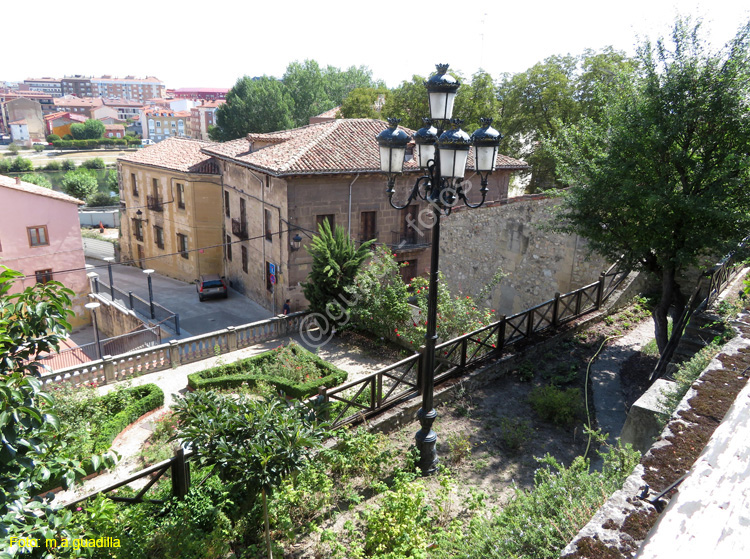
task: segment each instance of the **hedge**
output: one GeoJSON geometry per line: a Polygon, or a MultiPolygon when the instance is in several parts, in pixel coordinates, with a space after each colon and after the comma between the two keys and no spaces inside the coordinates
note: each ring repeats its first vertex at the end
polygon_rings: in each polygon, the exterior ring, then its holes
{"type": "Polygon", "coordinates": [[[317,393],[319,387],[324,386],[331,387],[340,385],[347,380],[348,374],[344,371],[334,366],[296,344],[289,344],[296,356],[304,352],[306,357],[313,361],[323,377],[304,383],[295,383],[287,379],[262,373],[264,364],[275,357],[273,350],[228,364],[222,365],[187,375],[189,387],[195,390],[203,390],[238,387],[244,384],[254,387],[258,381],[263,381],[273,385],[277,390],[290,397],[300,399],[317,393]]]}
{"type": "MultiPolygon", "coordinates": [[[[156,384],[147,384],[122,390],[126,394],[134,394],[135,398],[123,409],[98,427],[98,434],[94,443],[94,455],[106,452],[117,435],[129,425],[145,414],[164,405],[164,393],[156,384]]],[[[115,396],[112,392],[102,397],[104,403],[115,396]]]]}
{"type": "Polygon", "coordinates": [[[95,139],[73,140],[56,140],[52,142],[54,147],[60,149],[91,149],[106,146],[125,146],[129,144],[140,144],[141,140],[133,137],[132,139],[126,138],[105,138],[95,139]]]}

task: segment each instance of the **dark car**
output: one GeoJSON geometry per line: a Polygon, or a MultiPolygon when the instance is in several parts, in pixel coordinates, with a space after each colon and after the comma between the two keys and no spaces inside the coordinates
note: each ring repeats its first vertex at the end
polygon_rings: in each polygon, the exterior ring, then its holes
{"type": "Polygon", "coordinates": [[[218,274],[213,274],[209,275],[201,275],[196,285],[200,301],[204,301],[208,297],[218,297],[227,298],[228,292],[224,278],[219,276],[218,274]]]}

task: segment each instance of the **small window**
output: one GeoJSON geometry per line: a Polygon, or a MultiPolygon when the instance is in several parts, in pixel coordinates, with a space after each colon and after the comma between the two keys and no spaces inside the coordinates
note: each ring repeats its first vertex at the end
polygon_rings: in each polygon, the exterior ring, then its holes
{"type": "Polygon", "coordinates": [[[159,179],[155,178],[152,179],[152,183],[153,193],[154,197],[158,197],[159,193],[159,179]]]}
{"type": "Polygon", "coordinates": [[[42,270],[35,271],[36,281],[38,283],[45,284],[53,280],[52,269],[46,269],[42,270]]]}
{"type": "Polygon", "coordinates": [[[229,191],[224,191],[224,198],[225,216],[230,218],[229,191]]]}
{"type": "Polygon", "coordinates": [[[265,235],[266,240],[272,242],[273,239],[271,221],[271,212],[268,210],[264,210],[265,235]]]}
{"type": "Polygon", "coordinates": [[[155,243],[159,249],[164,249],[164,238],[163,227],[154,225],[155,243]]]}
{"type": "Polygon", "coordinates": [[[141,219],[133,218],[133,233],[135,238],[139,241],[143,242],[143,232],[142,221],[141,219]]]}
{"type": "Polygon", "coordinates": [[[32,247],[45,246],[49,245],[47,230],[46,226],[27,227],[27,229],[29,244],[32,247]]]}
{"type": "Polygon", "coordinates": [[[226,237],[225,245],[225,249],[226,259],[231,262],[232,260],[232,247],[231,238],[228,234],[226,237]]]}
{"type": "Polygon", "coordinates": [[[185,200],[184,183],[177,183],[177,201],[179,209],[185,209],[185,200]]]}
{"type": "Polygon", "coordinates": [[[247,249],[245,246],[241,246],[241,252],[242,268],[245,273],[249,272],[248,271],[248,254],[247,249]]]}
{"type": "Polygon", "coordinates": [[[131,173],[131,179],[132,193],[134,197],[138,197],[139,195],[136,176],[135,173],[131,173]]]}
{"type": "Polygon", "coordinates": [[[177,235],[178,243],[178,249],[182,258],[189,259],[188,246],[188,239],[186,235],[178,233],[177,235]]]}
{"type": "Polygon", "coordinates": [[[335,214],[325,214],[321,215],[316,215],[316,226],[321,226],[324,221],[328,221],[331,231],[334,231],[335,227],[335,214]]]}

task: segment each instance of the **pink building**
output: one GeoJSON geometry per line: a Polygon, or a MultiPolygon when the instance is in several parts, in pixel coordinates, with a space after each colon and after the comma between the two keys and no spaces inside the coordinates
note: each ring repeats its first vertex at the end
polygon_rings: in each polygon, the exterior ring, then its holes
{"type": "Polygon", "coordinates": [[[15,292],[39,282],[58,281],[74,291],[72,311],[76,314],[69,321],[74,328],[89,323],[90,316],[83,306],[90,291],[86,270],[78,213],[78,208],[83,202],[68,195],[0,174],[0,265],[22,272],[25,277],[16,284],[15,292]]]}

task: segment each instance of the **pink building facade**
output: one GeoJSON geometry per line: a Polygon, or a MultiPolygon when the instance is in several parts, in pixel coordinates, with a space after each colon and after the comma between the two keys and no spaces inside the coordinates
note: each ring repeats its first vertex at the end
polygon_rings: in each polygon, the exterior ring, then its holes
{"type": "Polygon", "coordinates": [[[75,292],[72,309],[75,315],[69,321],[74,328],[90,323],[90,316],[84,307],[90,289],[85,267],[85,261],[77,206],[84,204],[80,200],[52,190],[21,181],[15,178],[0,175],[0,265],[22,272],[24,277],[15,284],[15,293],[38,282],[59,281],[75,292]]]}

